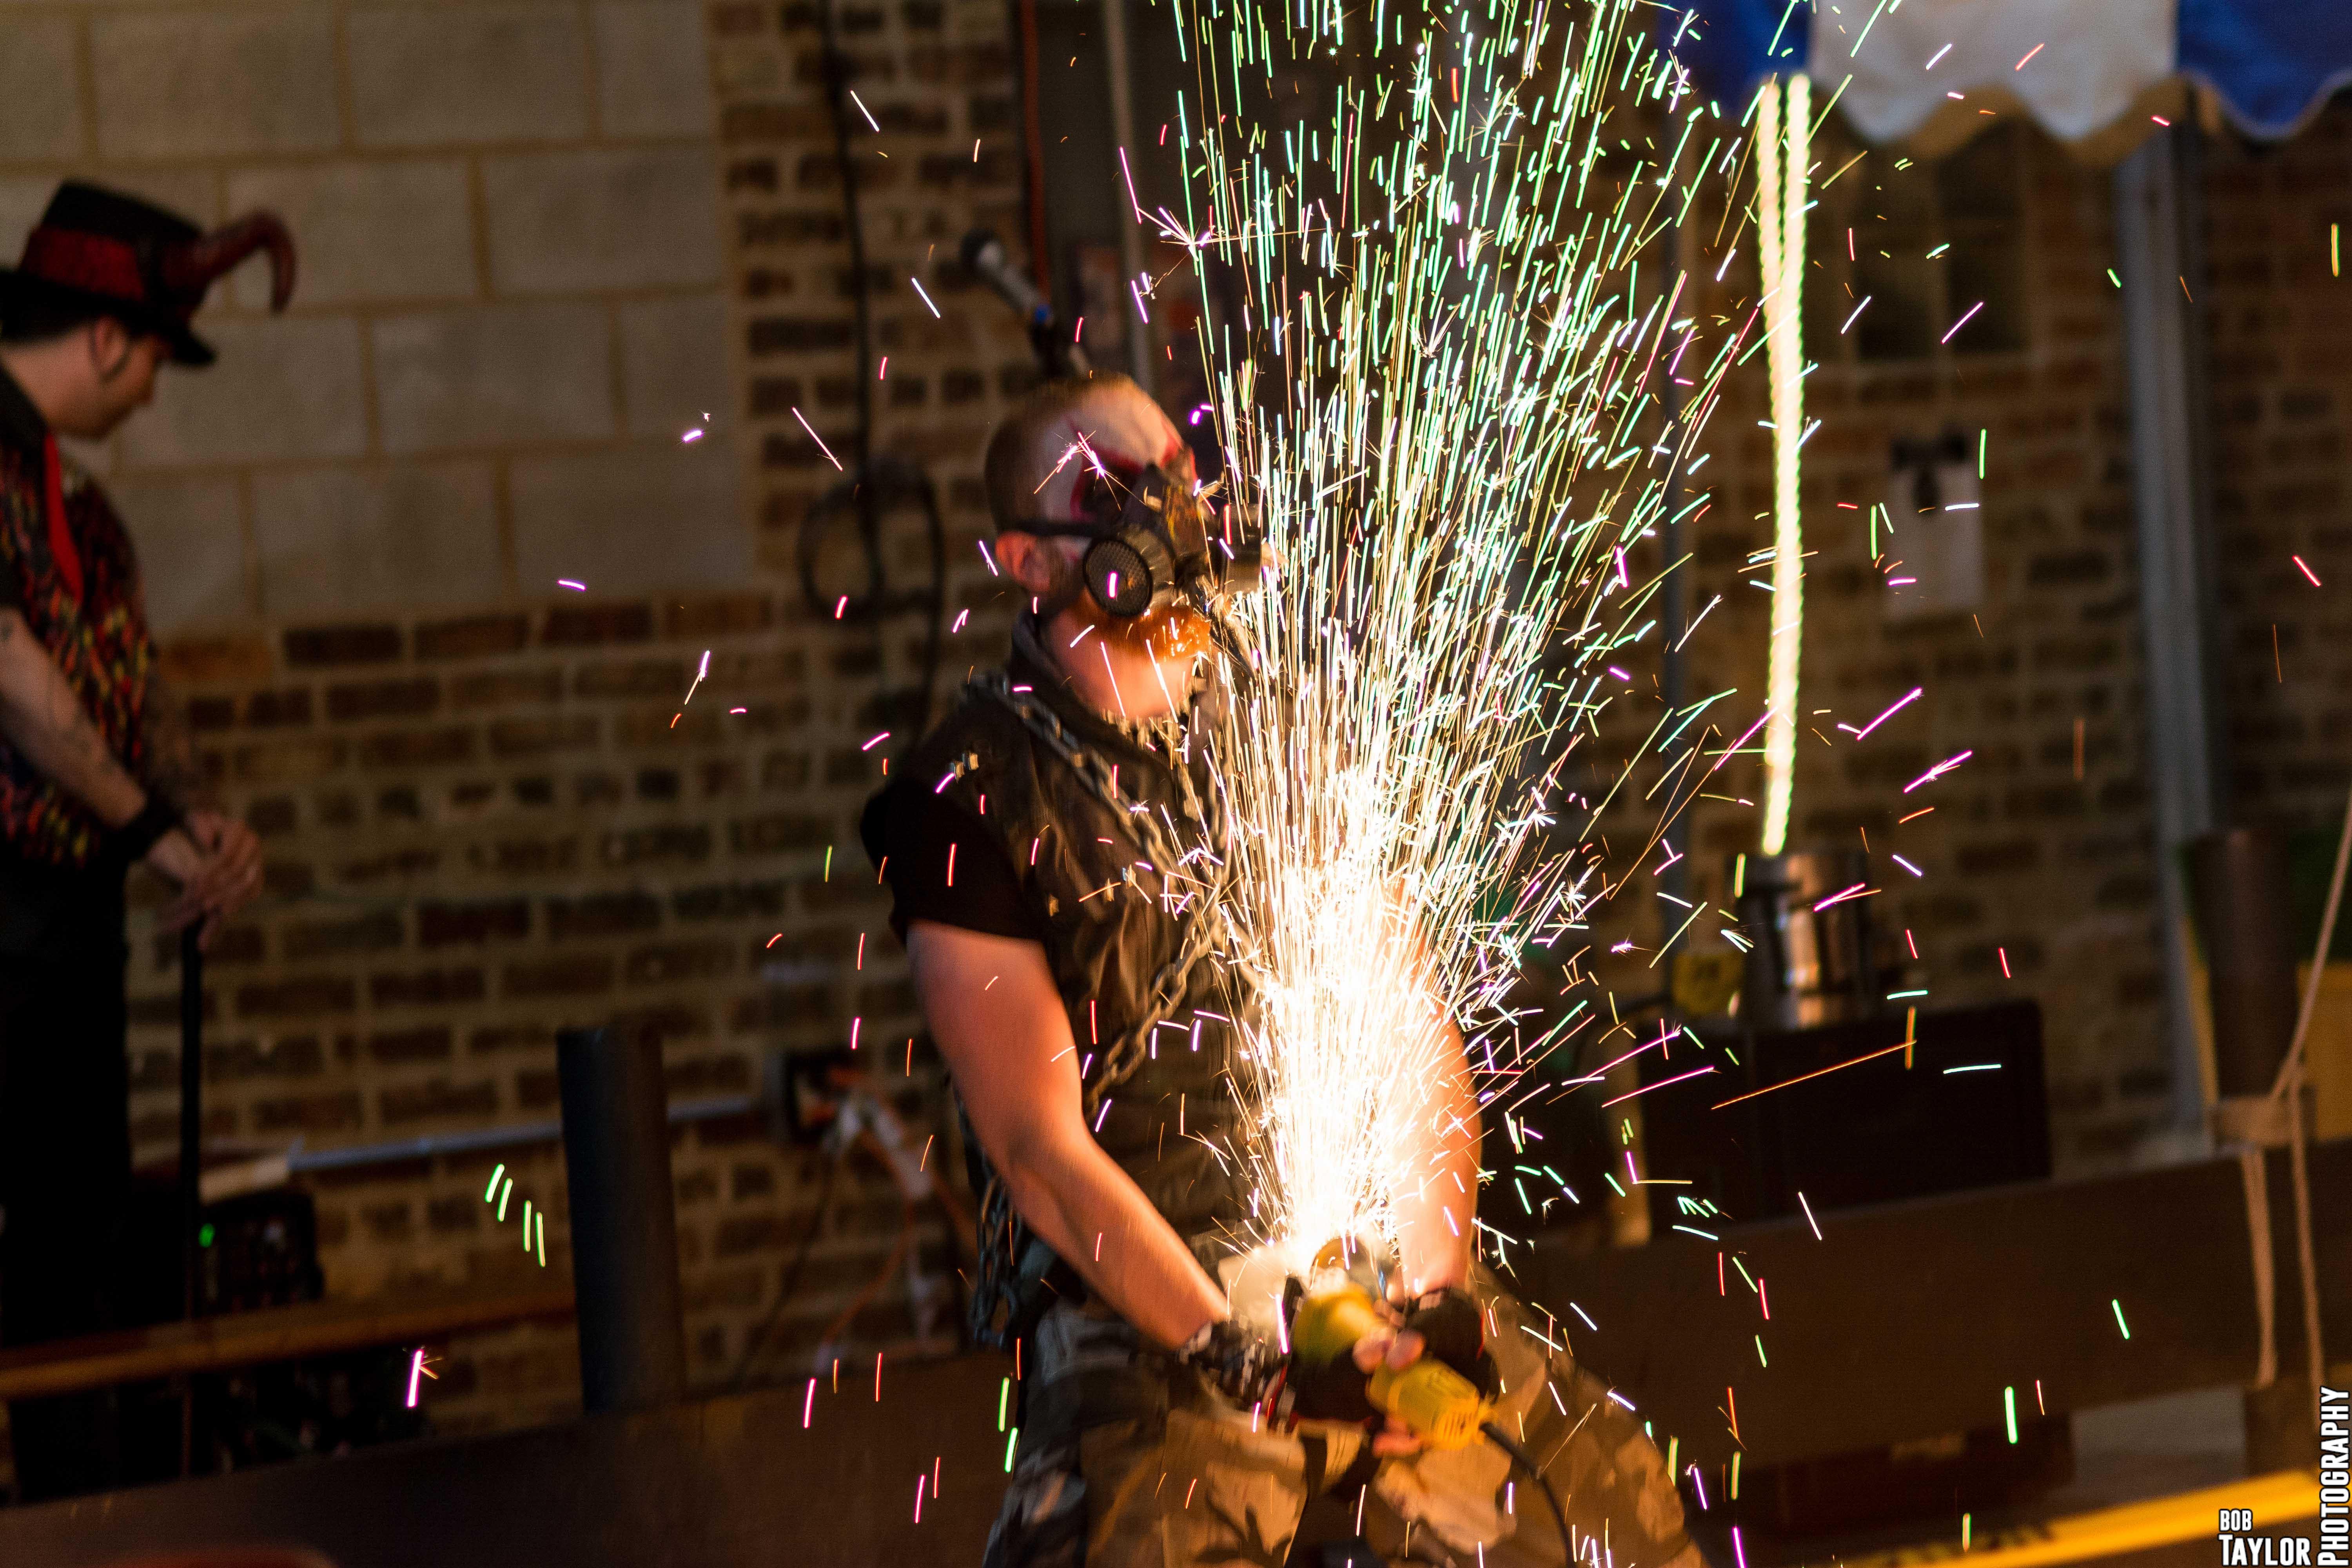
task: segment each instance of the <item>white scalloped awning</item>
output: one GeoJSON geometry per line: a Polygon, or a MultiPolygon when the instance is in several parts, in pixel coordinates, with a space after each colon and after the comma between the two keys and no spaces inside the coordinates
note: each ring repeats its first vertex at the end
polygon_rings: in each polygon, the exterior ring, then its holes
{"type": "Polygon", "coordinates": [[[1721,103],[1743,103],[1765,76],[1805,70],[1821,97],[1833,93],[1857,132],[1873,142],[1910,142],[1930,151],[1955,143],[1995,119],[2021,112],[2088,156],[2116,156],[2171,118],[2187,81],[2209,88],[2228,117],[2251,135],[2271,140],[2291,135],[2352,78],[2352,0],[1683,0],[1664,13],[1659,33],[1703,90],[1721,103]]]}

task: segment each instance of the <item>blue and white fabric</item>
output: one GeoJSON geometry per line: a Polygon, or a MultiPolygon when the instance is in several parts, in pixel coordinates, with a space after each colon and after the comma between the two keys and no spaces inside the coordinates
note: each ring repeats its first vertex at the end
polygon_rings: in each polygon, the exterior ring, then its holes
{"type": "Polygon", "coordinates": [[[1814,81],[1817,103],[1832,95],[1864,138],[1884,142],[1911,136],[1939,116],[2021,108],[2062,141],[2083,142],[2115,128],[2165,83],[2183,78],[2210,88],[2231,120],[2250,135],[2271,140],[2293,135],[2339,89],[2352,83],[2352,0],[1669,0],[1659,31],[1700,91],[1725,106],[1744,105],[1766,76],[1805,70],[1814,81]]]}

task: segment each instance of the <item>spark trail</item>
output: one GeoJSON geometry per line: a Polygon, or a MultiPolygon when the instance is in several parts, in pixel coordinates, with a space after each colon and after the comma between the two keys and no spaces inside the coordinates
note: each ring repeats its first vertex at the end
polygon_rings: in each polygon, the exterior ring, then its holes
{"type": "Polygon", "coordinates": [[[1255,668],[1214,743],[1234,826],[1234,954],[1266,1003],[1249,1083],[1259,1240],[1297,1268],[1334,1236],[1394,1241],[1399,1197],[1426,1179],[1411,1154],[1446,1134],[1451,1021],[1462,1026],[1480,1101],[1506,1106],[1528,1091],[1549,1039],[1526,1037],[1506,1003],[1525,950],[1569,937],[1601,889],[1559,815],[1573,805],[1560,774],[1570,750],[1597,734],[1609,654],[1648,635],[1653,579],[1636,580],[1625,553],[1654,529],[1741,334],[1694,353],[1695,321],[1674,319],[1682,282],[1654,243],[1738,133],[1690,94],[1628,0],[1497,0],[1449,12],[1180,0],[1177,23],[1200,78],[1178,127],[1199,209],[1156,217],[1201,277],[1207,366],[1227,450],[1229,495],[1276,562],[1267,591],[1239,606],[1239,647],[1255,668]],[[1328,119],[1297,118],[1319,98],[1328,119]]]}

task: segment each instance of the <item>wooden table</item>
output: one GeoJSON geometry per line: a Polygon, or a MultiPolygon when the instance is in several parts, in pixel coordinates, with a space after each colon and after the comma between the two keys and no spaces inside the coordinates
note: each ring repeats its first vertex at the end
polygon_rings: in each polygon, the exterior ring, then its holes
{"type": "Polygon", "coordinates": [[[412,1289],[394,1297],[310,1302],[90,1335],[0,1352],[0,1401],[44,1397],[129,1383],[330,1354],[377,1346],[431,1342],[459,1332],[530,1321],[560,1321],[573,1315],[569,1281],[530,1289],[508,1284],[412,1289]]]}

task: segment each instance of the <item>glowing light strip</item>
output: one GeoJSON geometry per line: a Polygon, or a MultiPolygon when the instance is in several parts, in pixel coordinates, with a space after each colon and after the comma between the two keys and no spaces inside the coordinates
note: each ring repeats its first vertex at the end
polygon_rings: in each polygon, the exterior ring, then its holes
{"type": "Polygon", "coordinates": [[[1781,84],[1768,81],[1758,104],[1759,234],[1775,454],[1773,609],[1768,663],[1768,719],[1764,744],[1765,780],[1760,847],[1765,854],[1780,854],[1785,847],[1792,801],[1798,693],[1802,637],[1802,584],[1799,450],[1803,435],[1801,302],[1810,161],[1810,85],[1804,75],[1787,79],[1784,124],[1781,84]]]}

